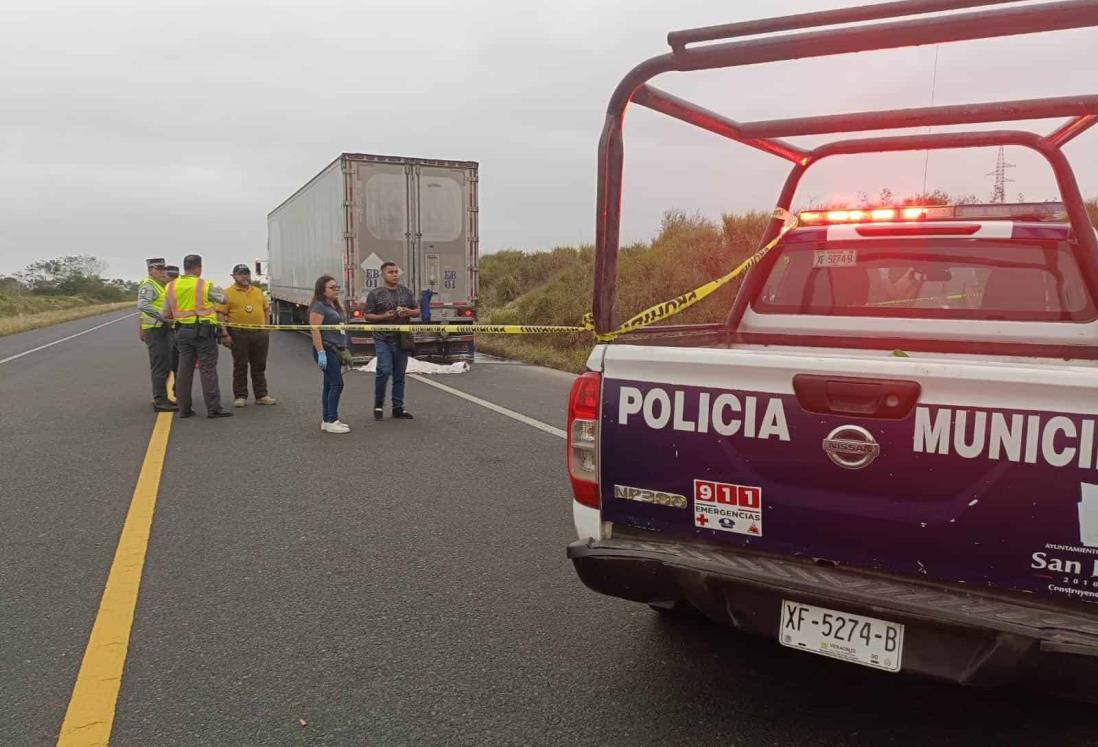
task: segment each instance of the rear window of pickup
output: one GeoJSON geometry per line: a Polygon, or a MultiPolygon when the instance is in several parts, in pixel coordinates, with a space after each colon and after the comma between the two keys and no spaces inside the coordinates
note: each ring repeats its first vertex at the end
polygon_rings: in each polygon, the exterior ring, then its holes
{"type": "Polygon", "coordinates": [[[1096,319],[1095,306],[1083,281],[1071,245],[1063,241],[1023,242],[1011,240],[894,239],[869,241],[801,243],[777,247],[780,252],[768,278],[752,306],[757,313],[1056,322],[1090,322],[1096,319]]]}

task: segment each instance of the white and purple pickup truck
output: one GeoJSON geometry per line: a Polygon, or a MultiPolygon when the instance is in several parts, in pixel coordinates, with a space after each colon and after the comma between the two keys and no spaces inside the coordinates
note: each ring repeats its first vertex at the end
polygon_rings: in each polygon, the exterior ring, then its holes
{"type": "Polygon", "coordinates": [[[993,204],[870,208],[803,212],[796,228],[782,235],[782,219],[772,220],[759,246],[774,246],[746,273],[723,324],[650,327],[595,347],[569,398],[567,454],[578,540],[567,549],[581,580],[594,591],[652,605],[662,611],[692,610],[788,647],[888,672],[916,673],[979,686],[1013,682],[1098,702],[1098,237],[1063,147],[1098,122],[1098,95],[1080,95],[740,122],[652,86],[658,76],[856,53],[866,65],[878,50],[1098,26],[1098,0],[1019,5],[968,0],[902,0],[671,32],[668,51],[637,64],[610,97],[598,152],[593,320],[604,340],[619,332],[616,304],[626,109],[637,105],[787,161],[789,171],[775,206],[789,212],[805,171],[833,157],[930,150],[1023,148],[1039,155],[1051,169],[1063,203],[1006,204],[1000,184],[993,204]],[[1065,118],[1047,134],[1021,129],[957,130],[956,125],[1029,122],[1065,118]],[[790,139],[838,134],[830,143],[790,139]]]}
{"type": "Polygon", "coordinates": [[[1079,95],[739,122],[651,85],[657,76],[831,56],[899,48],[1098,27],[1098,0],[1018,5],[972,0],[904,0],[671,32],[668,51],[643,61],[626,74],[611,95],[599,144],[593,321],[603,339],[617,335],[617,273],[627,109],[634,104],[784,160],[790,168],[775,206],[789,212],[804,173],[825,159],[877,153],[1015,147],[1037,153],[1052,170],[1063,203],[1006,204],[999,186],[994,204],[810,211],[784,235],[781,218],[771,221],[759,245],[772,246],[745,275],[723,324],[653,326],[595,347],[569,398],[567,457],[578,540],[567,549],[581,580],[594,591],[648,604],[663,612],[693,611],[792,648],[888,672],[916,673],[974,685],[1016,683],[1098,702],[1098,237],[1063,147],[1098,123],[1098,95],[1079,95]],[[1021,129],[942,130],[945,126],[1034,121],[1066,118],[1047,134],[1021,129]],[[789,140],[828,134],[842,136],[829,142],[789,140]]]}
{"type": "Polygon", "coordinates": [[[1077,245],[1057,203],[808,212],[768,255],[738,324],[735,340],[696,345],[609,344],[596,347],[573,389],[569,410],[569,462],[578,540],[568,551],[583,582],[596,591],[673,610],[685,607],[789,646],[892,672],[916,672],[980,685],[1013,679],[1097,688],[1098,586],[1098,308],[1082,280],[1077,245]]]}

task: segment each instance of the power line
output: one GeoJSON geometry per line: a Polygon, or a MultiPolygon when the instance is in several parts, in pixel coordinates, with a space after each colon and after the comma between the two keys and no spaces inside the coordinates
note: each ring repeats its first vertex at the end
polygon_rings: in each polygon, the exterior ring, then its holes
{"type": "MultiPolygon", "coordinates": [[[[936,90],[936,83],[940,46],[935,44],[935,53],[932,76],[932,81],[930,99],[930,106],[934,106],[936,90]]],[[[929,158],[929,148],[925,152],[922,194],[926,195],[929,158]]],[[[927,126],[927,134],[931,132],[931,127],[927,126]]]]}

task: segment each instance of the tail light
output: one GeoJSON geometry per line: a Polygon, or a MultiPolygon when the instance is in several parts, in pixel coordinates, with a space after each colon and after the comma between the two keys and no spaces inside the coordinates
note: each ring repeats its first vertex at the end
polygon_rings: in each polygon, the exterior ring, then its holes
{"type": "Polygon", "coordinates": [[[474,316],[474,311],[471,309],[467,309],[461,314],[465,317],[470,318],[474,316]]]}
{"type": "Polygon", "coordinates": [[[361,318],[363,314],[364,313],[360,310],[362,309],[355,308],[352,313],[353,318],[361,318]]]}
{"type": "Polygon", "coordinates": [[[569,474],[576,502],[592,508],[600,508],[597,455],[599,402],[601,390],[601,374],[588,371],[577,378],[572,386],[569,399],[567,425],[567,456],[569,474]]]}

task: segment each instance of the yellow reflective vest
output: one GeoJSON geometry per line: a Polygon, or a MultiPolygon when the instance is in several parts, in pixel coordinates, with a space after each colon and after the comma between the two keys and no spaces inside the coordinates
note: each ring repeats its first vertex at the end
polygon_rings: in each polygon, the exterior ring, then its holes
{"type": "Polygon", "coordinates": [[[211,284],[203,279],[189,275],[183,275],[168,283],[164,296],[164,304],[167,308],[165,316],[183,325],[199,323],[216,324],[217,318],[214,304],[210,297],[211,284]]]}
{"type": "MultiPolygon", "coordinates": [[[[165,286],[152,277],[148,277],[139,285],[139,298],[146,302],[157,312],[163,314],[163,307],[165,292],[165,286]]],[[[143,311],[140,315],[140,325],[142,329],[149,329],[162,326],[161,320],[143,311]]]]}

